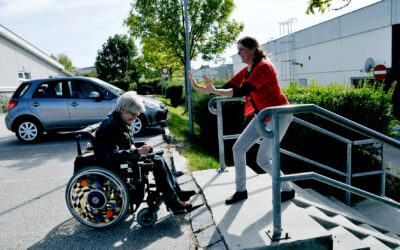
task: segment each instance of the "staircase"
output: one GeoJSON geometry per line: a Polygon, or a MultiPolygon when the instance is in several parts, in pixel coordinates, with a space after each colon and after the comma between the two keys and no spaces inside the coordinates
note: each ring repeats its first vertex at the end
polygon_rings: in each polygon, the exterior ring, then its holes
{"type": "MultiPolygon", "coordinates": [[[[351,207],[332,197],[326,197],[311,189],[303,189],[296,187],[296,197],[291,201],[297,206],[304,209],[302,210],[324,228],[332,235],[333,243],[333,249],[400,249],[400,232],[384,223],[379,223],[379,216],[388,217],[387,213],[378,213],[373,216],[374,220],[369,216],[359,211],[363,210],[361,205],[356,209],[351,207]]],[[[400,217],[396,216],[391,219],[394,225],[400,224],[400,217]]],[[[387,206],[374,203],[375,209],[379,206],[383,212],[387,206]]]]}

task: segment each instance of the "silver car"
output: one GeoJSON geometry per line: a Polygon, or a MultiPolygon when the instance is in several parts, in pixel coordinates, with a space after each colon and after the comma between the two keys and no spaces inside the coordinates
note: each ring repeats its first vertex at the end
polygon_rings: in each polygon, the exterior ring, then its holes
{"type": "MultiPolygon", "coordinates": [[[[99,122],[113,109],[119,96],[125,92],[116,87],[97,78],[77,77],[71,77],[68,78],[42,79],[24,82],[18,87],[9,102],[8,107],[8,113],[5,118],[6,125],[8,129],[16,133],[17,138],[21,141],[27,143],[35,142],[40,139],[44,132],[77,130],[99,122]]],[[[161,102],[155,99],[146,97],[142,97],[146,109],[145,113],[141,114],[132,124],[132,130],[134,134],[138,134],[146,127],[164,125],[167,118],[168,111],[165,105],[161,102]]]]}

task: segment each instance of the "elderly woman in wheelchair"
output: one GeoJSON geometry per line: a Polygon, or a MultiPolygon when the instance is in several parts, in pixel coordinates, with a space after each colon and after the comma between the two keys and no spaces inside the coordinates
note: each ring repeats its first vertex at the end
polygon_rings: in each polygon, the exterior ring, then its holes
{"type": "Polygon", "coordinates": [[[95,228],[105,228],[113,226],[120,222],[128,212],[133,213],[137,210],[142,202],[147,202],[147,207],[140,210],[137,215],[137,220],[139,224],[145,227],[153,225],[157,220],[157,212],[163,200],[169,210],[176,214],[183,213],[192,209],[192,205],[187,202],[195,192],[181,190],[174,176],[163,158],[163,151],[153,152],[152,145],[134,143],[133,135],[129,126],[136,117],[145,109],[140,97],[133,92],[127,92],[119,97],[114,111],[107,116],[99,126],[90,127],[77,132],[77,139],[78,155],[75,160],[74,173],[67,185],[66,192],[66,200],[68,208],[74,217],[83,224],[95,228]],[[92,145],[82,153],[80,145],[80,138],[89,138],[92,145]],[[154,174],[155,184],[149,182],[149,172],[154,174]]]}

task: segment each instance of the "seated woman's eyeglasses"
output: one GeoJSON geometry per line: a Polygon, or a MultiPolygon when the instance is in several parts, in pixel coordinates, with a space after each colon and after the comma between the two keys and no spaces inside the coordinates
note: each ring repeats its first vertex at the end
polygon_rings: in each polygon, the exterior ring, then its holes
{"type": "Polygon", "coordinates": [[[140,113],[136,112],[127,111],[132,117],[136,117],[140,115],[140,113]]]}

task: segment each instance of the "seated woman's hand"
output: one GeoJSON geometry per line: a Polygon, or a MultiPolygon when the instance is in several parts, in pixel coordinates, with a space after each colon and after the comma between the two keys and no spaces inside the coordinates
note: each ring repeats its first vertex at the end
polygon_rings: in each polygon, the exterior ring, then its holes
{"type": "Polygon", "coordinates": [[[153,151],[153,147],[150,145],[146,144],[142,146],[138,149],[139,154],[142,154],[140,155],[151,153],[153,151]]]}

